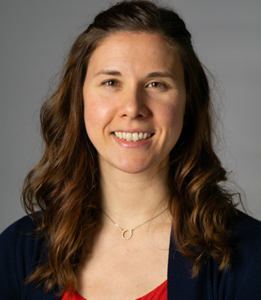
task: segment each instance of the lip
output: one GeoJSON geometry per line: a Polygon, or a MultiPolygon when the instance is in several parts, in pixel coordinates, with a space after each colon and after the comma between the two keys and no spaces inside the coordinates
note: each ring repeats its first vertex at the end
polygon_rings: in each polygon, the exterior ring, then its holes
{"type": "MultiPolygon", "coordinates": [[[[125,148],[138,149],[145,147],[150,144],[151,144],[152,140],[152,139],[154,135],[153,135],[145,140],[134,142],[130,142],[123,139],[121,139],[115,136],[114,133],[111,133],[112,136],[115,142],[120,146],[125,148]]],[[[146,131],[142,130],[144,131],[138,131],[139,132],[147,133],[151,133],[150,131],[146,131]]],[[[132,131],[134,132],[128,131],[126,131],[132,133],[137,131],[132,131]]],[[[122,130],[122,132],[126,132],[124,131],[122,130]]]]}
{"type": "Polygon", "coordinates": [[[132,129],[126,129],[128,128],[124,129],[115,130],[111,133],[118,132],[125,132],[134,133],[136,132],[141,133],[139,132],[146,133],[150,133],[152,134],[156,132],[154,132],[149,130],[145,130],[140,128],[132,129]]]}

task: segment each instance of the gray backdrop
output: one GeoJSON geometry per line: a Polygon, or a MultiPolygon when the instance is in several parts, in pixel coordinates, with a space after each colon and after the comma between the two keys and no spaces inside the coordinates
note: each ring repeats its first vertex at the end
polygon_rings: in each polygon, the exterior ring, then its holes
{"type": "MultiPolygon", "coordinates": [[[[108,7],[110,1],[104,0],[23,0],[0,0],[0,93],[1,97],[0,124],[1,141],[0,154],[1,165],[0,172],[0,232],[10,224],[24,215],[19,199],[23,178],[40,157],[39,116],[39,109],[48,91],[49,81],[59,70],[74,37],[78,35],[99,11],[108,7]]],[[[261,220],[260,182],[261,172],[261,100],[261,0],[171,0],[166,3],[173,5],[185,20],[193,36],[196,49],[201,59],[216,78],[219,89],[218,96],[223,100],[222,116],[224,123],[224,133],[227,147],[223,147],[220,154],[224,163],[228,170],[233,170],[233,177],[245,192],[250,213],[261,220]]]]}

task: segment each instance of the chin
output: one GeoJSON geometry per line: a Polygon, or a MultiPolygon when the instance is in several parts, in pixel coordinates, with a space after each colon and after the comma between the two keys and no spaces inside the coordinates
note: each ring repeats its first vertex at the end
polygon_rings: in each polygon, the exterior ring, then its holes
{"type": "Polygon", "coordinates": [[[142,165],[138,164],[137,165],[133,164],[121,164],[115,167],[117,168],[117,169],[125,173],[133,174],[137,174],[145,171],[149,169],[149,167],[147,166],[142,165]]]}
{"type": "Polygon", "coordinates": [[[156,172],[161,169],[165,163],[165,162],[151,163],[153,162],[151,161],[146,161],[142,160],[142,162],[138,160],[132,160],[127,160],[119,162],[113,166],[115,167],[119,170],[125,173],[134,174],[144,173],[148,172],[151,174],[156,172]]]}

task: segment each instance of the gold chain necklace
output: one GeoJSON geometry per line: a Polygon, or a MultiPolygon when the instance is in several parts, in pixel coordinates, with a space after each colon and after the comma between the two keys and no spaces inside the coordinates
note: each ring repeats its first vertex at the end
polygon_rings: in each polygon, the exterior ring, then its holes
{"type": "Polygon", "coordinates": [[[120,229],[121,229],[122,232],[121,235],[124,240],[129,240],[133,235],[133,231],[139,227],[143,225],[156,218],[167,210],[167,208],[165,209],[161,212],[152,218],[135,227],[131,229],[125,229],[123,228],[112,220],[108,214],[104,211],[103,211],[106,216],[112,221],[112,223],[120,229]],[[129,232],[129,236],[126,237],[125,235],[128,231],[129,232]]]}

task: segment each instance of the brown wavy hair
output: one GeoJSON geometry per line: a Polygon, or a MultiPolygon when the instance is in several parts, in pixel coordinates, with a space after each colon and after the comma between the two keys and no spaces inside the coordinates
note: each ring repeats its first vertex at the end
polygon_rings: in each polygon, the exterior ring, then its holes
{"type": "Polygon", "coordinates": [[[90,56],[104,38],[121,31],[142,32],[158,34],[177,50],[183,66],[187,98],[184,127],[177,143],[170,153],[169,186],[171,197],[169,205],[173,218],[174,239],[179,250],[193,262],[192,276],[196,276],[203,262],[211,255],[220,265],[220,270],[227,269],[230,259],[229,234],[229,225],[236,213],[234,195],[223,187],[227,179],[227,174],[213,148],[213,127],[209,84],[205,70],[194,51],[191,41],[191,36],[182,19],[173,10],[157,6],[150,1],[122,1],[97,15],[92,23],[75,41],[70,51],[57,89],[42,106],[40,114],[41,128],[45,149],[42,159],[29,173],[25,180],[22,195],[24,209],[38,222],[38,229],[44,235],[48,252],[48,258],[45,264],[40,267],[28,278],[27,283],[35,280],[40,284],[44,284],[47,292],[58,284],[62,293],[70,286],[74,289],[76,281],[75,270],[82,256],[92,249],[84,249],[84,245],[90,245],[99,221],[100,212],[99,205],[98,166],[97,153],[86,133],[83,114],[83,86],[90,56]],[[35,211],[40,208],[41,217],[35,211]]]}

